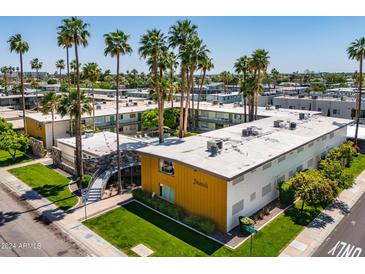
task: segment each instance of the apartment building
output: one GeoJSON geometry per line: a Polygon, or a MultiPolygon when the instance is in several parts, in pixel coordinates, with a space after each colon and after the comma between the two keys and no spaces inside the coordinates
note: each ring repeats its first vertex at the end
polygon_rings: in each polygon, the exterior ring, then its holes
{"type": "Polygon", "coordinates": [[[214,221],[218,229],[225,232],[229,231],[237,225],[239,216],[250,216],[278,197],[278,192],[277,188],[279,183],[292,177],[296,172],[307,169],[315,168],[321,156],[325,155],[330,148],[341,145],[346,139],[346,127],[352,121],[333,117],[326,117],[310,113],[300,114],[288,111],[279,116],[274,116],[209,132],[179,140],[168,140],[163,144],[152,145],[137,149],[141,157],[142,188],[176,205],[193,214],[203,216],[214,221]]]}

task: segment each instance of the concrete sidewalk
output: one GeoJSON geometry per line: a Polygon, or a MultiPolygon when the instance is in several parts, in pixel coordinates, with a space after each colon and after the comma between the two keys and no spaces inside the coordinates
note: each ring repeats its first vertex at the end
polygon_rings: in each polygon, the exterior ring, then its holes
{"type": "Polygon", "coordinates": [[[354,185],[351,189],[344,190],[339,196],[338,199],[323,211],[285,248],[279,256],[286,257],[311,257],[317,249],[325,240],[347,214],[352,207],[365,191],[365,170],[356,179],[354,185]]]}
{"type": "MultiPolygon", "coordinates": [[[[101,200],[98,201],[90,204],[87,204],[86,208],[86,212],[87,218],[90,218],[103,213],[111,210],[115,208],[120,207],[120,204],[127,201],[128,200],[132,199],[132,194],[130,193],[124,193],[126,194],[112,196],[112,197],[101,200]]],[[[80,204],[79,206],[72,210],[73,211],[67,214],[72,217],[76,220],[83,221],[85,218],[85,208],[83,204],[80,204]]]]}
{"type": "Polygon", "coordinates": [[[26,162],[18,164],[16,164],[8,166],[2,168],[0,168],[4,170],[8,170],[20,167],[31,165],[39,163],[45,164],[46,165],[54,163],[52,162],[54,161],[50,158],[46,158],[48,157],[44,158],[35,159],[31,161],[26,162]]]}
{"type": "Polygon", "coordinates": [[[18,196],[27,201],[30,206],[42,217],[44,217],[48,220],[59,227],[62,231],[83,248],[92,256],[106,257],[127,256],[122,252],[120,251],[81,223],[69,214],[66,213],[60,209],[48,200],[40,195],[35,191],[4,169],[0,169],[0,183],[12,191],[18,196]]]}

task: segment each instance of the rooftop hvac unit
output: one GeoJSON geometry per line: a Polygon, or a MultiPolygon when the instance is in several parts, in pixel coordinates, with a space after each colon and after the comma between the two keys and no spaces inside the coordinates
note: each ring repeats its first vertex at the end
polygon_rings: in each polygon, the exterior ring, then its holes
{"type": "Polygon", "coordinates": [[[212,105],[218,105],[218,101],[216,100],[215,99],[212,103],[212,105]]]}
{"type": "Polygon", "coordinates": [[[274,127],[277,128],[281,127],[281,123],[285,122],[282,120],[275,120],[274,123],[274,127]]]}
{"type": "Polygon", "coordinates": [[[108,102],[104,101],[101,103],[105,104],[108,102]]]}
{"type": "Polygon", "coordinates": [[[240,105],[238,106],[243,107],[243,103],[242,102],[238,104],[240,105]]]}
{"type": "Polygon", "coordinates": [[[271,108],[271,106],[270,105],[266,105],[265,108],[266,110],[270,110],[271,108]]]}
{"type": "Polygon", "coordinates": [[[280,105],[275,105],[275,109],[279,109],[280,107],[280,105]]]}
{"type": "Polygon", "coordinates": [[[258,136],[259,135],[259,131],[257,130],[252,130],[252,135],[254,136],[258,136]]]}
{"type": "Polygon", "coordinates": [[[134,102],[133,105],[136,106],[139,104],[136,102],[134,102]]]}
{"type": "Polygon", "coordinates": [[[133,99],[130,99],[127,101],[132,102],[133,102],[133,99]]]}
{"type": "Polygon", "coordinates": [[[243,137],[247,137],[252,135],[252,128],[250,127],[248,127],[242,130],[242,135],[243,137]]]}
{"type": "Polygon", "coordinates": [[[211,151],[212,146],[213,147],[217,147],[220,151],[223,147],[223,141],[218,139],[216,140],[211,140],[207,141],[207,147],[208,151],[211,151]]]}
{"type": "Polygon", "coordinates": [[[127,108],[129,105],[127,101],[126,106],[127,108]]]}
{"type": "Polygon", "coordinates": [[[219,106],[223,106],[223,103],[219,103],[219,106]]]}
{"type": "Polygon", "coordinates": [[[289,127],[290,130],[295,130],[296,129],[296,125],[298,125],[294,122],[290,122],[289,127]]]}
{"type": "Polygon", "coordinates": [[[318,99],[318,96],[316,95],[314,95],[313,94],[312,99],[318,99]]]}
{"type": "Polygon", "coordinates": [[[85,130],[84,133],[85,138],[88,138],[93,136],[93,131],[91,130],[85,130]]]}
{"type": "Polygon", "coordinates": [[[305,118],[305,114],[303,113],[299,113],[299,120],[304,120],[305,118]]]}
{"type": "Polygon", "coordinates": [[[101,105],[97,104],[99,105],[96,105],[96,110],[101,110],[102,106],[101,108],[101,105]]]}
{"type": "Polygon", "coordinates": [[[304,98],[306,96],[304,94],[300,94],[299,96],[298,94],[298,98],[304,98]]]}

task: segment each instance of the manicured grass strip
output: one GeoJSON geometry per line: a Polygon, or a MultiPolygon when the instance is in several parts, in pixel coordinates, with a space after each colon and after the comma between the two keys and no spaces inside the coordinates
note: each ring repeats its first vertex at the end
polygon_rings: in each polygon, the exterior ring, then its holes
{"type": "Polygon", "coordinates": [[[181,257],[196,256],[206,256],[213,253],[221,247],[221,245],[167,218],[135,202],[132,202],[124,206],[84,222],[84,224],[100,235],[106,240],[130,256],[136,256],[130,249],[135,246],[142,243],[152,249],[154,252],[151,256],[177,256],[181,257]]]}
{"type": "Polygon", "coordinates": [[[78,200],[70,191],[68,187],[69,179],[55,171],[52,170],[45,166],[41,164],[34,164],[9,170],[9,172],[28,185],[40,194],[45,197],[52,202],[53,202],[59,207],[64,210],[66,210],[72,207],[76,204],[78,200]]]}
{"type": "Polygon", "coordinates": [[[7,151],[0,150],[0,167],[3,167],[16,164],[27,162],[32,160],[23,153],[19,151],[16,152],[16,156],[14,160],[12,158],[9,153],[5,152],[7,151]]]}
{"type": "Polygon", "coordinates": [[[346,170],[351,173],[354,177],[357,177],[364,169],[365,171],[365,154],[359,154],[358,156],[354,158],[350,166],[351,167],[347,167],[346,170]]]}

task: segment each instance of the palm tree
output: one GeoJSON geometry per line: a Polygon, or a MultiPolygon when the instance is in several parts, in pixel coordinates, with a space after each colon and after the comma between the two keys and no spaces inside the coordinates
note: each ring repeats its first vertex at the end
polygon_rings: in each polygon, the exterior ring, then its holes
{"type": "MultiPolygon", "coordinates": [[[[75,84],[75,79],[76,75],[77,65],[76,60],[72,60],[70,64],[70,67],[72,72],[73,80],[72,82],[75,84]]],[[[80,65],[79,66],[80,68],[80,65]]]]}
{"type": "MultiPolygon", "coordinates": [[[[197,35],[197,25],[192,24],[190,20],[184,20],[176,22],[176,24],[170,27],[169,34],[170,36],[168,40],[169,42],[169,46],[173,48],[178,48],[178,54],[180,57],[183,51],[191,37],[197,35]]],[[[180,91],[181,95],[180,106],[180,112],[179,133],[179,137],[182,138],[185,134],[183,130],[184,128],[184,97],[187,86],[186,75],[187,69],[187,65],[181,59],[180,66],[181,83],[180,85],[181,89],[180,91]]]]}
{"type": "MultiPolygon", "coordinates": [[[[73,117],[76,117],[77,111],[78,113],[78,108],[79,104],[77,98],[78,98],[78,94],[77,90],[72,89],[66,94],[61,97],[60,98],[60,99],[58,110],[59,114],[60,112],[61,117],[68,115],[70,116],[70,136],[73,136],[73,127],[74,129],[73,117]]],[[[92,106],[91,106],[89,97],[86,96],[85,92],[82,91],[80,95],[80,103],[81,115],[86,114],[87,114],[91,115],[92,111],[92,106]]]]}
{"type": "Polygon", "coordinates": [[[72,37],[72,44],[75,50],[76,72],[77,107],[75,115],[75,123],[76,155],[76,162],[75,160],[76,168],[76,176],[81,180],[83,176],[82,150],[82,146],[81,117],[81,101],[80,82],[79,63],[78,48],[81,44],[85,48],[88,44],[87,38],[91,35],[87,30],[88,24],[85,23],[80,19],[76,17],[72,17],[69,19],[63,19],[63,25],[59,27],[60,32],[66,32],[68,37],[72,37]]]}
{"type": "Polygon", "coordinates": [[[255,88],[256,88],[254,96],[255,115],[255,119],[257,119],[258,97],[258,96],[262,90],[262,74],[266,72],[269,62],[269,60],[268,51],[267,51],[263,49],[258,49],[253,52],[251,59],[250,66],[253,71],[256,78],[256,83],[255,88]]]}
{"type": "Polygon", "coordinates": [[[245,80],[246,81],[249,68],[248,69],[249,59],[247,56],[243,56],[239,58],[238,58],[235,63],[234,66],[235,72],[238,74],[242,74],[242,77],[240,83],[240,92],[242,96],[243,101],[244,113],[244,122],[247,122],[247,106],[246,108],[247,103],[246,101],[247,97],[247,93],[244,84],[245,80]]]}
{"type": "Polygon", "coordinates": [[[105,56],[110,55],[113,59],[114,57],[117,59],[116,78],[116,126],[117,148],[117,157],[118,183],[119,191],[121,194],[122,188],[121,176],[120,163],[120,154],[119,131],[119,83],[120,61],[120,56],[132,53],[132,49],[129,43],[128,44],[129,35],[126,35],[122,30],[116,30],[116,31],[104,35],[106,47],[104,51],[105,56]]]}
{"type": "Polygon", "coordinates": [[[23,66],[23,54],[24,54],[29,51],[29,46],[27,42],[22,40],[22,38],[21,34],[14,34],[16,35],[10,37],[7,42],[9,43],[10,47],[10,52],[14,51],[19,54],[20,60],[20,90],[22,97],[22,105],[23,119],[25,134],[27,134],[27,129],[25,115],[25,108],[24,87],[23,66]]]}
{"type": "Polygon", "coordinates": [[[231,82],[233,77],[232,77],[231,73],[227,71],[223,71],[220,75],[220,78],[223,83],[224,87],[224,93],[227,93],[227,85],[231,82]]]}
{"type": "Polygon", "coordinates": [[[140,43],[139,54],[142,58],[147,59],[147,63],[150,65],[150,69],[152,74],[152,80],[154,92],[157,98],[159,118],[159,141],[160,143],[164,142],[164,125],[163,121],[164,105],[163,93],[160,87],[161,80],[163,73],[164,69],[166,69],[166,63],[168,53],[166,43],[166,37],[161,31],[156,29],[151,29],[153,30],[148,30],[146,34],[142,35],[140,39],[140,43]]]}
{"type": "MultiPolygon", "coordinates": [[[[37,84],[39,74],[38,73],[41,68],[42,68],[43,64],[43,62],[40,62],[38,58],[35,58],[30,61],[31,69],[32,69],[36,71],[36,82],[37,84]]],[[[39,108],[38,93],[38,84],[35,85],[36,93],[36,101],[37,109],[39,108]]]]}
{"type": "Polygon", "coordinates": [[[60,96],[58,96],[54,91],[47,93],[42,97],[41,104],[41,109],[42,113],[46,114],[51,113],[52,119],[52,145],[55,146],[54,124],[54,114],[58,111],[60,100],[60,96]]]}
{"type": "Polygon", "coordinates": [[[365,37],[361,37],[360,39],[356,39],[355,41],[351,43],[347,50],[348,57],[353,60],[354,59],[359,62],[359,74],[358,89],[356,105],[356,111],[355,122],[356,124],[354,140],[355,146],[358,146],[358,132],[360,116],[361,108],[362,83],[363,79],[362,78],[363,74],[362,72],[363,60],[365,56],[365,37]]]}
{"type": "Polygon", "coordinates": [[[68,86],[70,89],[71,85],[70,71],[69,54],[69,50],[72,46],[73,38],[72,34],[67,30],[67,26],[65,25],[58,27],[59,30],[57,34],[58,34],[57,40],[58,46],[61,46],[65,48],[66,50],[66,60],[67,72],[68,86]]]}
{"type": "Polygon", "coordinates": [[[10,67],[4,66],[0,68],[0,70],[3,75],[4,81],[3,86],[4,84],[4,90],[7,95],[8,90],[7,75],[11,73],[11,71],[10,67]]]}
{"type": "Polygon", "coordinates": [[[83,66],[83,73],[84,77],[90,81],[92,90],[92,96],[93,116],[93,130],[96,131],[95,114],[95,103],[94,90],[94,86],[98,80],[101,74],[101,68],[95,63],[87,63],[87,64],[83,66]]]}
{"type": "Polygon", "coordinates": [[[271,71],[271,75],[273,82],[274,86],[274,90],[275,89],[278,83],[280,78],[280,74],[278,70],[274,68],[271,71]]]}
{"type": "Polygon", "coordinates": [[[65,64],[63,59],[58,59],[60,60],[57,60],[56,64],[56,68],[59,69],[59,81],[61,85],[62,74],[62,70],[65,69],[65,64]]]}
{"type": "Polygon", "coordinates": [[[197,109],[197,115],[199,116],[200,103],[201,99],[201,95],[203,86],[205,82],[206,76],[206,72],[209,71],[214,68],[213,59],[208,57],[208,55],[205,55],[203,59],[199,61],[198,67],[202,72],[202,78],[200,84],[199,92],[198,96],[197,109]]]}
{"type": "Polygon", "coordinates": [[[202,40],[198,36],[194,36],[190,38],[185,48],[182,50],[180,58],[188,66],[189,74],[186,97],[185,111],[184,118],[184,132],[186,133],[188,129],[188,121],[190,102],[190,95],[194,87],[193,78],[196,70],[200,62],[204,60],[210,51],[207,49],[206,45],[204,45],[202,40]]]}

